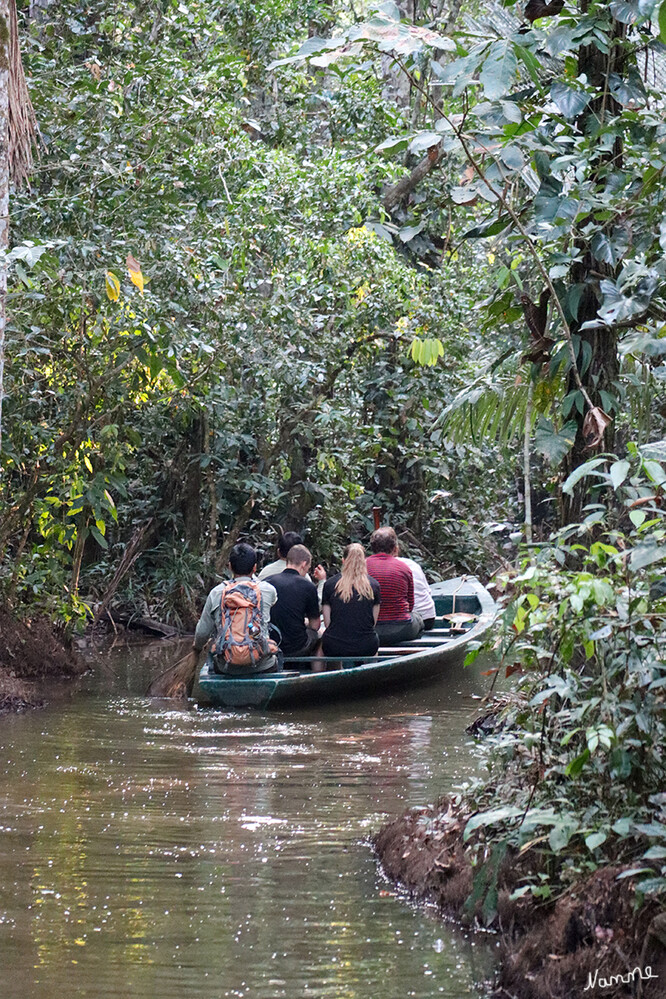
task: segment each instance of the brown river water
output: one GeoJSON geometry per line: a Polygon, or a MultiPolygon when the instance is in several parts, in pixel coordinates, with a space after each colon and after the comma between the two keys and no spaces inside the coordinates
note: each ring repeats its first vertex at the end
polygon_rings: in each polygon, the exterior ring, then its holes
{"type": "Polygon", "coordinates": [[[412,907],[382,877],[366,838],[386,819],[409,807],[429,803],[475,774],[479,764],[464,728],[486,683],[476,667],[416,689],[325,707],[275,712],[230,712],[149,701],[141,695],[151,678],[177,656],[178,647],[166,642],[119,648],[90,659],[94,671],[40,711],[0,719],[0,993],[1,999],[232,999],[424,999],[484,997],[495,959],[496,941],[492,936],[470,935],[438,920],[432,911],[412,907]]]}

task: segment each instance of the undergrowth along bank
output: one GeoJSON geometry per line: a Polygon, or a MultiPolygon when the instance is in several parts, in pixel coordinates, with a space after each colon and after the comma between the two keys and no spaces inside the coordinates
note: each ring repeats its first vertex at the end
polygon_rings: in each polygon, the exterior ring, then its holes
{"type": "MultiPolygon", "coordinates": [[[[639,897],[666,899],[666,799],[664,775],[666,663],[666,581],[663,574],[666,526],[662,498],[665,475],[663,464],[630,446],[628,460],[599,455],[576,470],[563,487],[571,490],[584,475],[597,482],[582,524],[570,525],[528,553],[519,574],[505,577],[497,674],[514,678],[513,688],[503,694],[492,732],[486,736],[489,776],[468,792],[474,812],[464,830],[466,842],[481,831],[485,866],[497,850],[536,851],[543,862],[515,888],[517,894],[545,900],[564,887],[606,865],[630,864],[620,877],[635,876],[639,897]]],[[[491,918],[493,908],[492,881],[486,892],[486,916],[491,918]]]]}
{"type": "MultiPolygon", "coordinates": [[[[446,914],[502,929],[505,951],[500,980],[522,997],[572,994],[603,957],[611,974],[626,973],[628,964],[649,958],[666,969],[666,892],[666,794],[665,767],[666,616],[664,462],[630,444],[627,460],[604,454],[584,463],[563,485],[570,491],[583,476],[593,480],[592,496],[583,521],[560,530],[548,542],[527,549],[519,569],[499,579],[499,632],[493,641],[500,660],[492,673],[491,698],[470,729],[480,736],[487,772],[435,806],[409,813],[381,830],[374,843],[387,874],[417,897],[435,901],[446,914]]],[[[468,664],[482,650],[469,653],[468,664]]]]}

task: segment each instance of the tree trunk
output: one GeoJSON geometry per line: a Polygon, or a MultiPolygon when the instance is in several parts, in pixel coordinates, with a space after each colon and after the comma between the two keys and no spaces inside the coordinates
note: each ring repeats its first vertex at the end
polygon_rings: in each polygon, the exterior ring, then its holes
{"type": "MultiPolygon", "coordinates": [[[[578,244],[583,253],[582,260],[573,265],[570,274],[570,285],[580,286],[582,290],[576,318],[571,323],[571,333],[580,339],[578,362],[581,380],[594,405],[610,411],[609,415],[616,418],[617,408],[604,403],[603,391],[607,399],[616,397],[619,362],[617,347],[617,331],[603,325],[582,329],[584,324],[596,318],[598,309],[597,288],[600,277],[615,275],[616,268],[595,258],[587,244],[580,240],[578,244]]],[[[581,133],[589,132],[591,126],[602,129],[605,118],[616,114],[622,109],[608,91],[608,80],[610,73],[621,73],[624,53],[620,43],[625,33],[625,25],[614,19],[610,53],[603,53],[594,45],[581,47],[578,57],[578,72],[597,88],[598,95],[588,106],[578,121],[581,133]]],[[[584,413],[575,408],[573,414],[577,422],[577,431],[574,446],[565,459],[563,471],[565,477],[592,456],[583,436],[584,413]]],[[[583,479],[575,489],[572,496],[562,495],[562,515],[565,524],[581,520],[583,506],[586,498],[587,484],[583,479]]],[[[622,157],[621,141],[617,139],[614,146],[600,161],[605,166],[612,161],[619,169],[622,157]]],[[[614,438],[614,423],[607,428],[602,448],[612,450],[614,438]]],[[[567,387],[570,393],[578,390],[574,377],[570,373],[567,387]]],[[[580,7],[582,15],[587,12],[588,0],[581,0],[580,7]]]]}
{"type": "Polygon", "coordinates": [[[527,544],[531,545],[533,540],[532,495],[531,472],[531,437],[534,381],[530,378],[528,389],[528,398],[525,417],[523,459],[524,505],[524,516],[525,538],[527,544]]]}
{"type": "Polygon", "coordinates": [[[7,283],[7,273],[6,254],[9,243],[9,4],[10,0],[0,0],[0,254],[1,258],[0,263],[0,455],[2,451],[2,406],[4,390],[4,371],[7,283]]]}
{"type": "Polygon", "coordinates": [[[207,550],[207,564],[212,567],[215,562],[217,547],[217,532],[218,520],[216,474],[216,467],[211,459],[211,429],[208,415],[205,411],[202,418],[203,422],[203,437],[202,450],[208,461],[206,468],[206,480],[208,492],[208,501],[209,505],[208,516],[209,524],[207,550]]]}
{"type": "Polygon", "coordinates": [[[201,510],[202,477],[201,470],[202,436],[202,418],[198,413],[194,418],[189,436],[190,441],[189,458],[185,474],[184,490],[182,495],[181,506],[184,524],[184,534],[186,543],[190,552],[199,553],[201,549],[202,523],[201,510]]]}

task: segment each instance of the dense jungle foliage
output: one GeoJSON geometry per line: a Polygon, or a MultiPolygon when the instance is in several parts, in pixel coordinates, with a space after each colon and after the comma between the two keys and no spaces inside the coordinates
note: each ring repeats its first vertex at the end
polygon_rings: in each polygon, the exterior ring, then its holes
{"type": "MultiPolygon", "coordinates": [[[[13,605],[33,602],[66,619],[85,620],[89,604],[103,595],[128,541],[144,526],[143,553],[124,585],[128,604],[158,618],[190,624],[214,570],[224,534],[241,526],[271,550],[278,526],[303,529],[319,559],[337,558],[344,538],[366,534],[373,504],[429,541],[433,560],[479,569],[482,549],[463,543],[466,523],[505,519],[513,504],[477,492],[490,451],[481,446],[458,452],[437,422],[444,407],[471,378],[478,288],[490,288],[490,261],[485,247],[428,267],[365,224],[381,213],[381,190],[403,171],[371,151],[407,114],[385,97],[382,76],[370,66],[351,74],[338,93],[303,71],[267,78],[269,58],[332,9],[296,4],[257,11],[253,5],[49,6],[37,22],[25,19],[24,58],[44,145],[31,190],[13,194],[10,325],[5,390],[0,542],[3,593],[13,605]],[[438,367],[416,366],[409,352],[413,339],[427,331],[448,344],[438,367]],[[457,485],[451,497],[429,498],[453,476],[457,485]]],[[[511,496],[516,468],[499,473],[511,496]]]]}
{"type": "Polygon", "coordinates": [[[519,677],[497,745],[506,778],[476,791],[482,825],[520,848],[537,835],[553,863],[526,891],[548,895],[551,877],[630,857],[647,869],[643,891],[663,892],[666,849],[663,785],[663,515],[666,319],[666,122],[666,3],[653,0],[551,4],[544,18],[521,4],[262,2],[111,2],[20,7],[25,68],[44,143],[31,190],[12,192],[9,313],[0,482],[0,586],[5,604],[28,611],[35,606],[72,626],[86,624],[99,600],[190,626],[233,538],[245,531],[269,554],[279,526],[303,531],[318,560],[335,562],[345,540],[366,538],[377,505],[434,573],[514,571],[502,659],[519,677]]]}

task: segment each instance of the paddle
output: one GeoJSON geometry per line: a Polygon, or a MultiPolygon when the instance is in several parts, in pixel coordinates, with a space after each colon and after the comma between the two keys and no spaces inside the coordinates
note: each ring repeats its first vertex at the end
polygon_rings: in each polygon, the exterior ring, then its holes
{"type": "Polygon", "coordinates": [[[146,692],[147,696],[151,697],[185,699],[191,696],[194,684],[199,657],[199,652],[192,649],[187,654],[166,670],[152,680],[146,692]]]}

